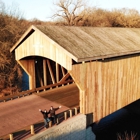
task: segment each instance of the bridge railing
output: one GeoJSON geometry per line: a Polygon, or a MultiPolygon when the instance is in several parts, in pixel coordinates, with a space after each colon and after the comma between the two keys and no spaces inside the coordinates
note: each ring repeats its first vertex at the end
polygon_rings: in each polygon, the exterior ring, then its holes
{"type": "Polygon", "coordinates": [[[2,97],[0,97],[0,102],[4,102],[18,98],[26,96],[33,94],[34,94],[44,91],[51,89],[60,87],[61,86],[67,85],[68,84],[72,84],[73,82],[73,80],[69,80],[62,82],[48,85],[46,86],[38,87],[40,88],[35,88],[30,90],[24,91],[10,95],[2,97]]]}
{"type": "MultiPolygon", "coordinates": [[[[42,121],[40,121],[34,124],[31,124],[27,126],[26,127],[16,131],[9,133],[11,134],[7,134],[5,135],[0,137],[0,140],[6,140],[4,139],[14,140],[14,136],[16,133],[20,133],[20,132],[24,130],[26,131],[30,131],[30,134],[27,135],[31,135],[31,136],[35,134],[36,134],[35,127],[35,125],[37,125],[41,123],[44,123],[43,119],[42,121]]],[[[65,111],[57,114],[57,123],[61,123],[61,122],[70,118],[74,116],[75,116],[80,113],[80,107],[78,106],[79,107],[75,107],[65,111]]],[[[52,127],[52,123],[50,120],[49,125],[49,127],[52,127]]],[[[21,134],[17,134],[19,135],[21,134]]],[[[16,137],[18,137],[17,135],[16,137]]]]}

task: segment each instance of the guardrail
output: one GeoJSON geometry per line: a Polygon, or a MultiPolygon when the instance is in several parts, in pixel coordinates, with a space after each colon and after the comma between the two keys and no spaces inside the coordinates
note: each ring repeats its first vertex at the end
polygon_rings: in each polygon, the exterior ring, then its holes
{"type": "MultiPolygon", "coordinates": [[[[37,125],[41,123],[45,124],[44,123],[43,119],[42,121],[38,122],[34,124],[29,124],[31,125],[27,126],[26,127],[16,131],[9,133],[11,134],[7,134],[5,135],[0,137],[0,140],[6,140],[4,139],[14,140],[14,134],[19,133],[17,132],[21,133],[19,132],[25,130],[26,131],[30,131],[30,134],[28,135],[32,135],[31,136],[35,134],[36,134],[35,129],[35,125],[37,125]]],[[[67,120],[67,119],[72,117],[75,116],[80,113],[80,107],[76,107],[72,108],[63,112],[62,112],[58,114],[57,115],[57,123],[61,123],[62,122],[65,120],[67,120]]],[[[52,122],[49,122],[49,127],[52,127],[52,122]]]]}
{"type": "Polygon", "coordinates": [[[32,89],[30,90],[24,91],[17,93],[15,93],[15,94],[2,97],[0,97],[0,102],[4,102],[18,98],[33,94],[34,94],[44,91],[51,89],[60,87],[61,86],[67,85],[68,84],[72,84],[73,82],[73,80],[68,80],[66,81],[54,84],[49,84],[51,85],[44,86],[37,88],[32,89]]]}

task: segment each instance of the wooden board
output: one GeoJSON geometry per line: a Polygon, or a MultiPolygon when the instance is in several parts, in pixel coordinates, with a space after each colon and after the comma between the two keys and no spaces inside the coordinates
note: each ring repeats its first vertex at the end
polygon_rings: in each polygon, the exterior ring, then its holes
{"type": "Polygon", "coordinates": [[[75,82],[76,83],[78,83],[78,86],[80,90],[80,101],[81,113],[87,114],[92,112],[94,117],[94,121],[97,121],[104,117],[125,106],[140,98],[140,85],[139,87],[140,79],[140,56],[138,55],[128,58],[130,57],[123,57],[119,59],[110,59],[102,61],[96,61],[78,64],[79,65],[73,65],[72,71],[69,71],[75,82]]]}

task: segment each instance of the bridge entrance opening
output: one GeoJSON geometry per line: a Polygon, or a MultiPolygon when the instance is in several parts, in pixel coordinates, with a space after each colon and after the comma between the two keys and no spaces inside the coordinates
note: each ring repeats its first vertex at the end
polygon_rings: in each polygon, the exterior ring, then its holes
{"type": "MultiPolygon", "coordinates": [[[[39,93],[37,95],[41,96],[41,97],[51,101],[56,102],[69,108],[75,107],[79,107],[79,89],[71,76],[68,71],[68,70],[59,64],[47,58],[42,57],[38,56],[27,57],[25,61],[29,61],[27,60],[32,59],[34,60],[34,67],[35,79],[34,77],[36,91],[39,93]]],[[[30,81],[27,81],[27,83],[30,83],[30,81]]],[[[34,88],[29,88],[32,89],[34,88]]],[[[27,79],[29,79],[28,77],[27,79]]]]}

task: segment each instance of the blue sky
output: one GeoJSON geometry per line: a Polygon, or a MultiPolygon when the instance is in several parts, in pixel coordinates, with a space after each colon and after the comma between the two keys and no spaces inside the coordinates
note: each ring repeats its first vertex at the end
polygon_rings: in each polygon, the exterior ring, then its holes
{"type": "MultiPolygon", "coordinates": [[[[37,19],[45,21],[50,20],[49,17],[51,17],[53,15],[54,11],[54,6],[53,4],[54,0],[0,0],[1,1],[7,6],[5,7],[11,6],[12,8],[12,5],[17,6],[20,12],[24,14],[23,15],[26,19],[30,19],[37,18],[37,19]]],[[[128,8],[133,9],[131,8],[138,10],[140,14],[140,0],[87,0],[89,5],[93,7],[96,6],[97,8],[101,8],[109,10],[111,10],[115,8],[117,9],[124,8],[128,8]]]]}

